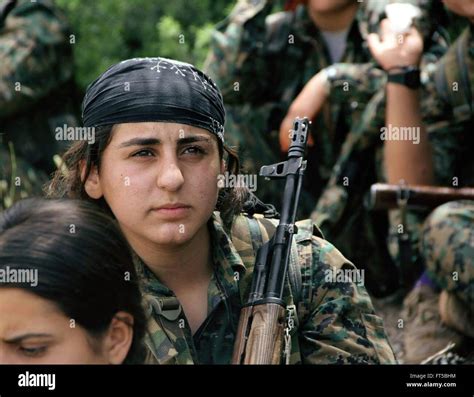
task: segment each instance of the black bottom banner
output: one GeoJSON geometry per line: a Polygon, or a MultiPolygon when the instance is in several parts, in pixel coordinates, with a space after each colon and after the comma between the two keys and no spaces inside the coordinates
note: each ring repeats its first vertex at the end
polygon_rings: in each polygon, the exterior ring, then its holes
{"type": "Polygon", "coordinates": [[[195,393],[201,391],[207,395],[214,392],[221,394],[244,393],[249,396],[261,391],[267,396],[274,390],[278,395],[286,391],[291,394],[320,395],[330,392],[338,396],[348,392],[364,396],[368,395],[459,396],[474,396],[474,366],[418,366],[399,365],[395,366],[300,366],[286,367],[254,366],[62,366],[0,366],[0,397],[7,397],[21,395],[52,395],[67,396],[87,393],[91,396],[108,396],[112,393],[131,393],[131,395],[145,395],[175,392],[178,396],[189,391],[195,393]]]}

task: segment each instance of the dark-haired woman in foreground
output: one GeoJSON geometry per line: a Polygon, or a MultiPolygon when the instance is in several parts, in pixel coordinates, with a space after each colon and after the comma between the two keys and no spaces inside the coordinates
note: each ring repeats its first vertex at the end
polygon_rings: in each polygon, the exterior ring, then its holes
{"type": "Polygon", "coordinates": [[[30,199],[22,201],[0,214],[0,364],[106,364],[143,363],[145,351],[142,342],[146,324],[137,279],[128,245],[114,221],[93,205],[84,201],[30,199]]]}

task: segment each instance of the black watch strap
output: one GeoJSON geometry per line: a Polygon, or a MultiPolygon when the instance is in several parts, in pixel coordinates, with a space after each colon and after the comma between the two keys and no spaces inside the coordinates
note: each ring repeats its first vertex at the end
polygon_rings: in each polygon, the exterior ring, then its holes
{"type": "Polygon", "coordinates": [[[420,71],[419,67],[410,66],[405,67],[399,67],[388,70],[387,75],[388,79],[387,81],[389,82],[403,85],[411,89],[417,89],[421,86],[420,71]]]}

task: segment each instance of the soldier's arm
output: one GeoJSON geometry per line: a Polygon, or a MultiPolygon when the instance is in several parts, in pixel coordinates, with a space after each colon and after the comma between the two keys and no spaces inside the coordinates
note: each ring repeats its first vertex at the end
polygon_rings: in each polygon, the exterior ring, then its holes
{"type": "Polygon", "coordinates": [[[303,299],[309,299],[309,313],[304,323],[300,325],[300,343],[303,363],[310,364],[394,364],[396,361],[383,327],[383,320],[376,315],[369,297],[363,284],[364,280],[363,273],[359,272],[360,279],[356,274],[354,265],[347,260],[336,248],[326,241],[313,236],[312,240],[304,243],[312,245],[312,273],[311,288],[303,289],[303,299]],[[341,281],[342,273],[348,277],[345,281],[341,281]],[[353,272],[337,273],[342,270],[353,272]]]}
{"type": "MultiPolygon", "coordinates": [[[[412,133],[413,139],[402,139],[398,140],[387,138],[384,142],[384,149],[385,165],[388,183],[398,184],[400,180],[404,180],[409,184],[417,184],[421,185],[433,183],[433,171],[431,149],[425,129],[422,122],[419,101],[419,90],[410,88],[393,82],[387,82],[387,99],[386,128],[390,130],[393,128],[404,129],[412,133]]],[[[419,32],[414,27],[404,36],[402,43],[398,35],[392,30],[389,20],[383,20],[381,26],[381,38],[375,34],[369,35],[369,46],[373,55],[377,60],[383,69],[389,73],[392,69],[409,66],[418,68],[423,50],[423,40],[419,32]]]]}
{"type": "MultiPolygon", "coordinates": [[[[340,63],[334,64],[322,70],[310,80],[291,106],[280,129],[280,145],[283,149],[287,146],[288,130],[291,126],[291,120],[298,116],[315,117],[322,109],[324,103],[345,103],[350,104],[354,103],[363,104],[368,103],[374,95],[385,89],[386,81],[386,74],[374,61],[362,64],[340,63]]],[[[427,49],[422,55],[421,64],[422,69],[438,60],[445,53],[447,46],[447,41],[443,29],[436,30],[437,26],[433,22],[432,15],[438,15],[437,6],[431,4],[421,5],[422,16],[417,22],[419,28],[423,34],[427,49]]],[[[367,18],[378,20],[380,10],[367,18]]],[[[372,21],[373,27],[367,31],[372,31],[379,24],[372,21]]],[[[420,6],[419,0],[412,0],[413,5],[420,6]]]]}
{"type": "Polygon", "coordinates": [[[72,65],[71,45],[69,43],[69,30],[66,22],[48,0],[39,0],[35,2],[21,0],[5,20],[5,26],[0,32],[0,118],[9,117],[32,106],[50,93],[57,87],[71,78],[73,74],[72,65]]]}
{"type": "Polygon", "coordinates": [[[289,138],[288,131],[292,126],[292,122],[295,117],[307,117],[312,120],[319,114],[326,103],[367,103],[375,93],[381,89],[386,81],[384,73],[372,63],[358,64],[342,63],[338,63],[321,70],[308,82],[292,103],[280,127],[280,146],[282,151],[287,152],[289,145],[289,138]]]}
{"type": "Polygon", "coordinates": [[[204,69],[215,81],[221,90],[226,104],[240,104],[244,101],[251,100],[256,94],[261,93],[266,81],[267,66],[264,59],[266,31],[266,18],[272,10],[272,0],[239,0],[232,12],[225,20],[218,24],[212,35],[210,52],[205,63],[204,69]]]}

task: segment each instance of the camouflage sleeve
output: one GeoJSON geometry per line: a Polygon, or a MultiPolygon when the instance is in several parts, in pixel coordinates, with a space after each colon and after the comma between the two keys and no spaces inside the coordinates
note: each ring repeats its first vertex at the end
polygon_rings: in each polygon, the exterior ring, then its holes
{"type": "MultiPolygon", "coordinates": [[[[385,87],[386,81],[386,74],[375,62],[363,63],[365,64],[343,63],[334,64],[324,69],[328,77],[331,101],[339,102],[358,100],[367,103],[369,98],[385,87]]],[[[425,50],[423,54],[420,66],[422,70],[428,70],[445,54],[449,42],[447,33],[443,26],[435,22],[435,17],[443,20],[445,16],[445,10],[437,4],[418,0],[404,0],[402,1],[420,7],[421,17],[417,19],[415,25],[422,35],[424,39],[425,50]]],[[[385,3],[374,1],[365,4],[366,15],[363,26],[367,25],[365,34],[377,31],[381,18],[384,14],[383,9],[385,3]]]]}
{"type": "MultiPolygon", "coordinates": [[[[435,76],[438,68],[438,64],[432,64],[423,72],[423,92],[421,106],[424,121],[431,144],[433,155],[433,162],[436,180],[437,183],[443,185],[452,185],[452,179],[456,172],[456,166],[460,153],[462,153],[464,148],[462,139],[465,123],[457,120],[450,105],[442,99],[437,91],[435,80],[435,76]]],[[[453,70],[457,67],[453,65],[453,70]]]]}
{"type": "MultiPolygon", "coordinates": [[[[311,240],[304,242],[306,249],[311,245],[312,270],[311,283],[307,284],[308,290],[303,290],[303,296],[309,296],[308,302],[309,312],[301,328],[300,345],[304,363],[311,364],[395,364],[396,360],[384,330],[382,319],[375,314],[370,298],[364,286],[364,271],[359,271],[332,245],[326,241],[313,236],[311,240]]],[[[305,271],[303,279],[309,275],[305,271]]]]}
{"type": "Polygon", "coordinates": [[[260,92],[266,83],[265,73],[266,69],[264,63],[263,50],[266,33],[266,18],[272,10],[272,1],[266,0],[239,0],[237,4],[229,16],[216,27],[211,40],[211,49],[205,64],[204,69],[215,81],[221,90],[226,104],[237,104],[254,97],[256,93],[260,92]],[[260,71],[261,75],[256,75],[260,71]]]}
{"type": "Polygon", "coordinates": [[[17,5],[8,16],[5,21],[5,25],[0,31],[0,118],[4,118],[24,110],[47,95],[58,86],[70,79],[73,74],[71,58],[71,47],[68,39],[69,29],[64,17],[60,14],[49,0],[38,0],[34,2],[27,0],[20,0],[17,5]]]}

